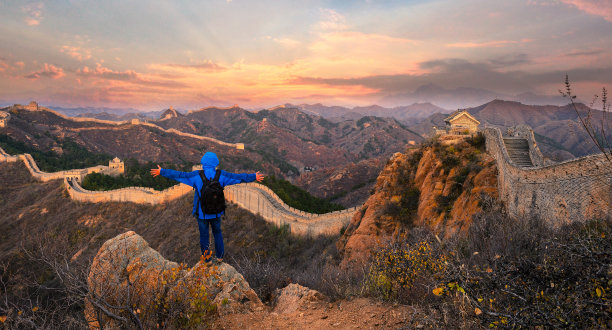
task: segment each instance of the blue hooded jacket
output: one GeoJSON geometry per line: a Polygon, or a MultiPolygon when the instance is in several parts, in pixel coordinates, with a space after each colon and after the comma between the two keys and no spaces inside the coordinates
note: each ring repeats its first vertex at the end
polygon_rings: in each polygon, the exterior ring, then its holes
{"type": "MultiPolygon", "coordinates": [[[[212,219],[222,215],[224,213],[214,214],[205,214],[199,204],[199,194],[203,185],[203,182],[199,174],[199,171],[184,172],[168,169],[161,169],[160,174],[161,175],[167,178],[175,180],[193,187],[195,190],[193,206],[193,215],[197,215],[198,219],[212,219]]],[[[222,187],[235,184],[252,182],[256,180],[256,173],[249,174],[245,173],[239,174],[231,173],[221,170],[219,181],[222,187]]],[[[214,178],[216,171],[216,167],[220,164],[216,154],[212,152],[206,152],[201,159],[205,177],[210,180],[214,178]]]]}

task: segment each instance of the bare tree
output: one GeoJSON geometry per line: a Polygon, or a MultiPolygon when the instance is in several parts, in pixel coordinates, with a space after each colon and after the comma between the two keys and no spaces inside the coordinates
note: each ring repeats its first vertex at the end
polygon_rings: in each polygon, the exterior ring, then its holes
{"type": "Polygon", "coordinates": [[[575,102],[576,96],[572,92],[571,86],[568,75],[565,76],[565,91],[559,90],[560,94],[570,100],[570,104],[577,115],[581,124],[584,128],[595,146],[599,151],[603,153],[608,161],[612,163],[612,144],[608,137],[610,130],[610,121],[609,116],[610,108],[610,104],[607,97],[607,90],[604,86],[602,89],[601,97],[598,95],[594,95],[593,99],[585,114],[579,111],[575,102]],[[593,114],[592,109],[598,98],[601,99],[602,109],[602,114],[600,119],[598,119],[599,123],[593,121],[593,114]]]}

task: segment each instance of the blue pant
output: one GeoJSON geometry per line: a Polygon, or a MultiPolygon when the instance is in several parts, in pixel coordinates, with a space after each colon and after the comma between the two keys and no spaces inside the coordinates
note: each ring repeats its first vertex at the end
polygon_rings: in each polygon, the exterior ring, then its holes
{"type": "Polygon", "coordinates": [[[210,226],[212,230],[215,243],[216,258],[223,258],[224,254],[224,246],[222,234],[221,229],[221,217],[211,219],[198,219],[198,224],[200,235],[200,243],[202,254],[206,256],[208,252],[210,243],[209,235],[209,231],[208,227],[210,226]]]}

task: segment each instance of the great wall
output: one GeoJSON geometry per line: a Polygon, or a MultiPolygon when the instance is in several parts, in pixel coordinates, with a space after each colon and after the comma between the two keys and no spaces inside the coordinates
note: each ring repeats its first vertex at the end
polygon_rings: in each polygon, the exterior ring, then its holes
{"type": "Polygon", "coordinates": [[[611,219],[612,179],[612,165],[604,154],[595,154],[558,163],[546,161],[537,146],[533,132],[529,127],[522,125],[508,129],[507,135],[503,136],[500,128],[488,128],[484,130],[487,152],[496,159],[498,168],[498,187],[501,199],[504,203],[509,214],[514,217],[535,216],[543,219],[553,226],[559,226],[566,223],[596,218],[611,219]]]}
{"type": "MultiPolygon", "coordinates": [[[[558,163],[545,160],[538,148],[532,130],[525,125],[509,129],[505,138],[499,128],[488,128],[484,130],[487,152],[496,159],[498,167],[498,185],[500,196],[510,215],[517,217],[535,215],[555,226],[565,223],[598,217],[610,219],[611,215],[610,201],[612,194],[612,166],[603,154],[593,155],[558,163]]],[[[298,235],[337,235],[350,221],[359,207],[320,215],[303,212],[286,205],[271,189],[259,184],[251,183],[225,187],[226,200],[259,215],[267,221],[279,226],[288,226],[291,232],[298,235]]],[[[71,199],[85,202],[109,202],[113,201],[151,204],[155,205],[177,199],[193,191],[191,187],[180,184],[162,191],[156,191],[150,188],[132,187],[109,191],[89,191],[81,187],[79,183],[83,176],[92,172],[113,173],[117,170],[103,165],[88,168],[50,173],[40,171],[34,159],[28,154],[15,156],[6,154],[0,147],[0,162],[14,162],[22,160],[32,176],[41,181],[62,179],[71,199]]],[[[239,148],[241,144],[231,144],[213,139],[177,131],[173,129],[165,130],[151,123],[140,123],[171,133],[200,139],[206,139],[239,148]]],[[[94,119],[95,122],[118,124],[114,122],[94,119]]],[[[78,122],[92,119],[76,118],[78,122]]],[[[57,113],[68,120],[74,119],[57,113]]]]}
{"type": "MultiPolygon", "coordinates": [[[[70,117],[48,108],[39,106],[36,102],[32,101],[26,106],[17,104],[10,107],[9,111],[15,109],[21,109],[31,111],[45,111],[53,114],[66,120],[77,122],[85,122],[96,123],[114,126],[118,129],[126,129],[130,127],[127,125],[138,125],[147,126],[161,131],[195,139],[209,141],[217,144],[235,148],[240,150],[244,149],[244,143],[231,143],[223,141],[210,137],[187,133],[172,128],[166,129],[149,122],[144,122],[137,119],[133,119],[128,121],[114,121],[82,117],[70,117]]],[[[11,115],[7,112],[2,111],[0,114],[0,118],[7,117],[7,118],[11,115]]],[[[85,128],[81,128],[81,130],[86,129],[100,129],[95,127],[89,127],[85,128]]],[[[2,123],[6,124],[7,119],[2,121],[2,123]]]]}

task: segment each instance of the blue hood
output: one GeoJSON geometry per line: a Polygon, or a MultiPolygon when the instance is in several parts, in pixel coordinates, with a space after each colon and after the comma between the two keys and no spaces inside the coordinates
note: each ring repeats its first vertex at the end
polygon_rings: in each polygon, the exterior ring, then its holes
{"type": "Polygon", "coordinates": [[[202,164],[204,168],[215,168],[219,165],[219,161],[217,156],[215,153],[211,152],[206,152],[201,159],[201,164],[202,164]]]}

